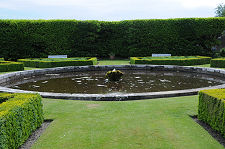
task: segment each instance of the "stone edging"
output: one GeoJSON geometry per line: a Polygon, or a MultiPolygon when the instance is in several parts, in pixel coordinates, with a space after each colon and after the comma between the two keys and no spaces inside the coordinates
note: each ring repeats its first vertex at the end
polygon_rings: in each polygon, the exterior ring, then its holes
{"type": "Polygon", "coordinates": [[[220,77],[225,77],[225,70],[220,69],[208,68],[183,66],[161,65],[106,65],[104,66],[76,66],[62,67],[42,69],[38,69],[25,71],[21,71],[4,74],[0,76],[0,92],[21,93],[39,93],[42,97],[49,98],[63,99],[78,100],[89,100],[104,101],[127,100],[150,99],[155,98],[172,97],[179,96],[196,95],[200,90],[218,88],[225,88],[225,84],[220,85],[216,86],[201,88],[183,90],[169,91],[157,92],[137,93],[117,94],[112,93],[106,94],[76,94],[60,93],[38,92],[21,90],[8,88],[3,86],[4,82],[20,80],[27,77],[36,76],[46,74],[58,73],[69,72],[73,72],[96,71],[106,71],[111,70],[115,68],[121,70],[160,70],[165,70],[185,72],[192,72],[196,73],[207,74],[220,77]]]}

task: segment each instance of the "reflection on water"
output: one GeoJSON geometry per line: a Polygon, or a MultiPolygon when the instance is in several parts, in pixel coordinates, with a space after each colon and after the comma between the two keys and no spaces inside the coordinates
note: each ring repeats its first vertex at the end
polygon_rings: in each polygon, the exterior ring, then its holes
{"type": "Polygon", "coordinates": [[[111,82],[105,79],[105,72],[75,72],[77,73],[51,74],[45,75],[38,77],[29,78],[20,83],[16,83],[8,85],[13,88],[25,90],[37,91],[44,92],[67,93],[87,93],[91,94],[108,93],[120,92],[123,93],[132,93],[153,92],[164,91],[179,90],[205,87],[219,85],[225,82],[225,81],[212,76],[200,74],[190,73],[175,72],[153,71],[155,72],[147,71],[134,71],[124,71],[124,76],[120,81],[116,82],[111,82]]]}

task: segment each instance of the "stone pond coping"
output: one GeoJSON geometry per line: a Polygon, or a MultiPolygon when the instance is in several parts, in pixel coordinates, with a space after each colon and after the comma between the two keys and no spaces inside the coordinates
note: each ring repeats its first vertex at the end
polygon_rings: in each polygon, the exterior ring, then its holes
{"type": "Polygon", "coordinates": [[[78,100],[85,100],[108,101],[114,101],[129,100],[148,99],[159,98],[180,96],[195,95],[201,90],[208,89],[221,88],[225,88],[225,84],[220,85],[216,86],[200,88],[183,90],[167,91],[157,92],[135,93],[119,93],[97,94],[80,94],[58,93],[42,92],[28,91],[4,87],[4,83],[11,81],[13,82],[22,80],[25,78],[33,77],[46,74],[62,73],[67,72],[74,72],[97,71],[106,71],[114,69],[125,70],[138,70],[136,71],[145,70],[169,71],[188,72],[206,74],[225,78],[225,70],[212,68],[193,67],[187,66],[162,65],[106,65],[104,66],[79,66],[59,67],[55,68],[39,69],[23,71],[14,72],[0,75],[0,92],[19,93],[39,93],[42,97],[47,98],[63,99],[78,100]]]}

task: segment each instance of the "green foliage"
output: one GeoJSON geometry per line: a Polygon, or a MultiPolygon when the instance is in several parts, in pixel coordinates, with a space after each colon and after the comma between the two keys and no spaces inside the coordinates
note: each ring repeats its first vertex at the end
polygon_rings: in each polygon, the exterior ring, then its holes
{"type": "Polygon", "coordinates": [[[54,55],[65,54],[71,57],[108,57],[108,55],[112,50],[116,56],[124,57],[135,56],[147,56],[153,53],[169,53],[173,55],[212,55],[211,47],[217,44],[217,39],[225,28],[225,18],[184,18],[182,19],[162,19],[140,20],[133,20],[112,22],[98,21],[57,20],[0,20],[0,55],[4,57],[7,60],[13,59],[12,60],[24,58],[45,57],[48,55],[54,55]]]}
{"type": "Polygon", "coordinates": [[[0,58],[0,61],[4,61],[4,58],[0,58]]]}
{"type": "Polygon", "coordinates": [[[182,66],[199,65],[206,64],[210,63],[211,58],[210,57],[196,56],[191,56],[187,57],[181,56],[172,56],[170,57],[130,57],[130,63],[133,64],[145,64],[162,65],[178,65],[182,66]]]}
{"type": "Polygon", "coordinates": [[[3,101],[4,102],[9,99],[13,97],[13,94],[7,93],[3,93],[5,94],[1,94],[0,99],[0,105],[3,101]]]}
{"type": "Polygon", "coordinates": [[[220,51],[220,56],[225,57],[225,48],[221,48],[220,51]]]}
{"type": "Polygon", "coordinates": [[[219,4],[216,9],[215,14],[216,12],[216,17],[225,17],[225,4],[219,4]]]}
{"type": "Polygon", "coordinates": [[[214,58],[216,59],[212,59],[210,63],[210,67],[221,68],[225,68],[225,58],[214,58]]]}
{"type": "Polygon", "coordinates": [[[1,103],[0,106],[0,148],[3,149],[10,149],[17,148],[23,144],[27,139],[31,133],[39,127],[40,127],[43,122],[43,112],[42,107],[41,96],[37,94],[19,94],[0,93],[0,99],[8,99],[4,101],[6,102],[1,103]]]}
{"type": "Polygon", "coordinates": [[[23,62],[25,67],[29,67],[44,68],[60,67],[69,66],[75,66],[92,65],[96,65],[97,63],[97,58],[95,57],[87,57],[83,58],[68,58],[64,59],[64,58],[53,59],[49,58],[50,59],[44,58],[38,58],[22,59],[18,59],[19,62],[23,62]]]}
{"type": "Polygon", "coordinates": [[[224,109],[225,103],[224,98],[225,100],[225,89],[214,89],[210,90],[204,90],[199,92],[199,98],[198,115],[198,119],[208,124],[214,129],[219,132],[225,137],[225,113],[224,109]]]}
{"type": "Polygon", "coordinates": [[[0,61],[0,72],[15,71],[19,71],[24,70],[24,66],[23,63],[18,62],[4,61],[0,61]]]}

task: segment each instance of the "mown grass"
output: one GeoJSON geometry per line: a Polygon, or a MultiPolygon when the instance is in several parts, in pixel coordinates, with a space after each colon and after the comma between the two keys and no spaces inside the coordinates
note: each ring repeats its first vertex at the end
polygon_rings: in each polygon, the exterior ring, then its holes
{"type": "Polygon", "coordinates": [[[131,62],[127,59],[123,59],[125,60],[100,60],[98,65],[129,65],[130,63],[131,62]]]}
{"type": "Polygon", "coordinates": [[[224,147],[215,140],[199,125],[192,120],[189,115],[197,115],[198,96],[187,96],[185,97],[166,98],[135,101],[113,102],[81,101],[55,100],[56,99],[43,99],[45,118],[54,120],[38,140],[33,146],[32,149],[50,149],[48,148],[60,149],[64,148],[68,149],[72,149],[76,148],[81,149],[157,149],[208,149],[221,149],[224,147]]]}
{"type": "MultiPolygon", "coordinates": [[[[78,101],[54,99],[43,99],[44,111],[44,115],[45,119],[52,119],[54,120],[33,146],[32,149],[63,149],[61,148],[70,149],[78,148],[76,149],[191,149],[220,149],[224,148],[213,138],[202,127],[192,120],[189,115],[197,115],[198,100],[198,96],[187,96],[185,97],[179,97],[132,101],[116,102],[78,101]]],[[[101,60],[98,65],[110,65],[129,64],[129,60],[101,60]]],[[[26,71],[34,68],[25,68],[26,71]]],[[[201,67],[208,67],[210,66],[204,65],[201,67]]]]}

